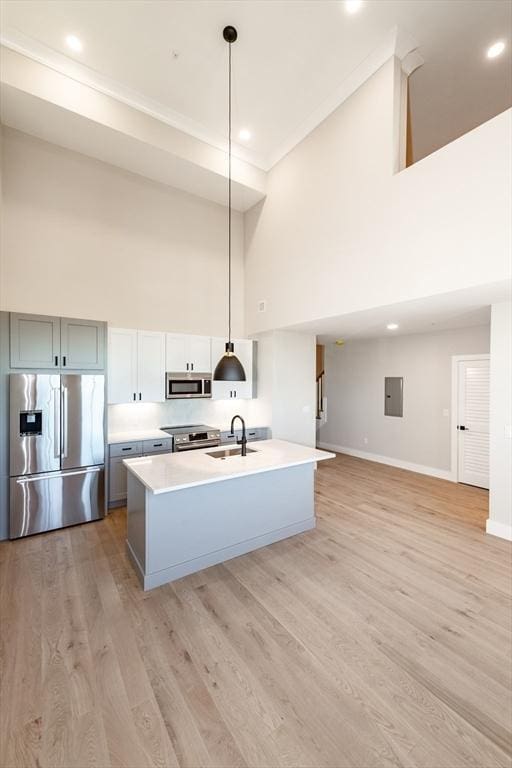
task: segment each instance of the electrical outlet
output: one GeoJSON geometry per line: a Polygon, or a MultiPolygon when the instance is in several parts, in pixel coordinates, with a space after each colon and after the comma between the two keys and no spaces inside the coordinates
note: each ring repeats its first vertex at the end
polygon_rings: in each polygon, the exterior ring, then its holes
{"type": "Polygon", "coordinates": [[[368,443],[368,438],[366,437],[363,438],[363,442],[366,446],[368,443]]]}
{"type": "Polygon", "coordinates": [[[258,301],[258,312],[261,313],[266,312],[266,300],[262,300],[258,301]]]}

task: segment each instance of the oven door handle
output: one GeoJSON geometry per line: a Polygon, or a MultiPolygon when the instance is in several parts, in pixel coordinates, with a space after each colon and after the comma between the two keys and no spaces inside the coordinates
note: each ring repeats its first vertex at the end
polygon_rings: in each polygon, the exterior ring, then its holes
{"type": "Polygon", "coordinates": [[[189,450],[205,448],[212,447],[216,447],[220,445],[220,441],[215,440],[206,441],[202,442],[185,444],[175,447],[175,452],[180,452],[189,450]]]}

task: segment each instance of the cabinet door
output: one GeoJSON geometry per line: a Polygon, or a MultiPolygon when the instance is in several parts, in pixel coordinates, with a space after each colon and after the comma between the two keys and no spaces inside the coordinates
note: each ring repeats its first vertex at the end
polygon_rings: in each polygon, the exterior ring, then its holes
{"type": "MultiPolygon", "coordinates": [[[[246,378],[246,382],[222,381],[212,381],[212,399],[219,400],[223,399],[228,400],[245,399],[249,399],[253,397],[252,367],[252,358],[253,342],[248,340],[233,340],[235,353],[244,367],[246,378]]],[[[212,369],[213,371],[225,351],[225,340],[218,338],[212,338],[211,342],[212,356],[212,369]]]]}
{"type": "Polygon", "coordinates": [[[10,364],[12,368],[55,368],[60,366],[60,318],[27,314],[10,313],[10,364]]]}
{"type": "Polygon", "coordinates": [[[100,370],[104,369],[105,324],[97,321],[61,318],[61,352],[62,358],[61,363],[62,367],[78,370],[100,370]]]}
{"type": "Polygon", "coordinates": [[[138,331],[138,379],[137,400],[148,402],[165,402],[165,334],[161,332],[145,331],[138,331]]]}
{"type": "Polygon", "coordinates": [[[108,400],[109,404],[133,402],[138,397],[137,378],[137,330],[109,328],[108,333],[108,344],[109,348],[108,361],[108,400]]]}
{"type": "MultiPolygon", "coordinates": [[[[253,396],[253,346],[254,342],[249,340],[233,340],[235,354],[239,359],[244,369],[246,377],[246,382],[226,382],[212,381],[212,398],[217,400],[222,399],[236,400],[245,399],[251,399],[253,396]]],[[[225,350],[225,341],[214,337],[212,340],[212,368],[214,369],[225,350]]]]}
{"type": "Polygon", "coordinates": [[[166,334],[166,358],[165,367],[167,372],[174,372],[181,373],[190,371],[190,361],[188,357],[188,339],[187,335],[169,334],[166,334]]]}
{"type": "Polygon", "coordinates": [[[191,370],[195,372],[210,373],[212,370],[211,345],[211,337],[191,336],[188,339],[188,357],[187,361],[191,366],[191,370]]]}
{"type": "Polygon", "coordinates": [[[147,440],[143,441],[143,445],[142,450],[143,455],[153,455],[172,452],[172,445],[173,441],[172,438],[163,438],[155,440],[147,440]]]}
{"type": "MultiPolygon", "coordinates": [[[[234,382],[216,381],[212,380],[212,399],[216,400],[231,399],[234,386],[234,382]]],[[[221,358],[225,351],[225,339],[213,338],[211,340],[211,354],[212,372],[214,371],[217,364],[221,358]]]]}
{"type": "Polygon", "coordinates": [[[115,458],[111,458],[109,464],[109,503],[126,501],[127,495],[127,471],[123,463],[123,457],[117,457],[115,458]]]}
{"type": "Polygon", "coordinates": [[[234,388],[236,393],[235,397],[238,399],[251,399],[253,396],[253,348],[254,342],[250,340],[234,340],[235,349],[235,353],[238,357],[244,369],[246,377],[246,382],[234,382],[234,388]]]}

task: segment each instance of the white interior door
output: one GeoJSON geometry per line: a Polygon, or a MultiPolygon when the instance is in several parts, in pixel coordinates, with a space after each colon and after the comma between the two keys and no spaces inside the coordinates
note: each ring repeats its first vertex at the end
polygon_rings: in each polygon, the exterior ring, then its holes
{"type": "Polygon", "coordinates": [[[489,489],[489,359],[460,361],[458,365],[458,393],[457,416],[458,465],[458,481],[464,483],[489,489]]]}

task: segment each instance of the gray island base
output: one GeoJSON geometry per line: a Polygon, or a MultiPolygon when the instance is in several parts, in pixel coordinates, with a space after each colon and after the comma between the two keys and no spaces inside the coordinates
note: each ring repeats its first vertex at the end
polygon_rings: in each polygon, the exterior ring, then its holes
{"type": "Polygon", "coordinates": [[[316,462],[334,455],[282,441],[261,441],[258,447],[259,456],[233,457],[225,461],[208,457],[208,450],[188,452],[186,456],[173,454],[146,460],[134,459],[126,461],[128,472],[128,500],[127,551],[144,589],[148,590],[315,527],[314,500],[314,478],[316,462]],[[288,466],[283,453],[288,455],[288,466]]]}

